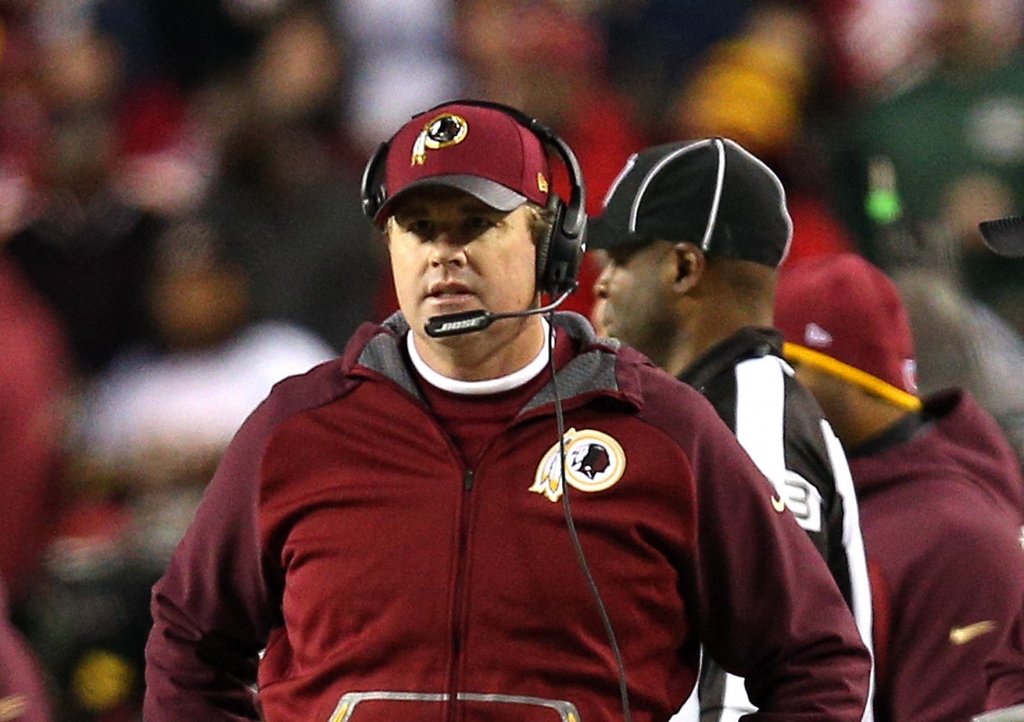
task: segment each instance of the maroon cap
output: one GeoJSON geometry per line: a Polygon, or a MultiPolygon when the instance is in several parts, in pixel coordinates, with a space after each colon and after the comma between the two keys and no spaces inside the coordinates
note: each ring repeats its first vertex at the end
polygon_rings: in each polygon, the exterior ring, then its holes
{"type": "Polygon", "coordinates": [[[438,107],[416,116],[398,131],[389,145],[385,168],[386,199],[374,217],[375,223],[381,224],[392,212],[394,201],[410,190],[430,185],[448,186],[467,192],[495,209],[509,212],[528,200],[543,206],[547,204],[551,179],[550,168],[544,146],[539,137],[509,114],[497,108],[455,103],[438,107]]]}
{"type": "Polygon", "coordinates": [[[866,374],[906,394],[916,397],[917,391],[914,344],[909,319],[895,284],[887,275],[860,256],[851,253],[811,256],[784,267],[780,273],[776,293],[775,322],[787,341],[787,356],[816,365],[863,386],[881,391],[866,374]],[[827,363],[831,358],[841,364],[827,363]]]}

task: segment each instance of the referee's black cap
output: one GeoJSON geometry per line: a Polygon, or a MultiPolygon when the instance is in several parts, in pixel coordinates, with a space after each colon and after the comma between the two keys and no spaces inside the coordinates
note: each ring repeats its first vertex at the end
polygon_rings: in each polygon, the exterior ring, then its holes
{"type": "Polygon", "coordinates": [[[792,222],[787,209],[784,189],[778,177],[765,163],[734,141],[722,137],[656,145],[631,157],[607,193],[601,215],[591,219],[588,232],[588,248],[608,250],[623,246],[640,245],[658,240],[693,242],[710,255],[748,260],[775,268],[786,258],[792,239],[792,222]]]}

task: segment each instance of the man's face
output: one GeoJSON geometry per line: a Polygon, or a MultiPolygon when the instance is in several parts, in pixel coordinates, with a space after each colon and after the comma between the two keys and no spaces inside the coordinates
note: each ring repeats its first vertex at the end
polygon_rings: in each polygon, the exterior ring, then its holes
{"type": "MultiPolygon", "coordinates": [[[[496,210],[466,193],[450,188],[428,188],[410,194],[397,206],[388,230],[390,256],[399,305],[411,327],[420,335],[426,322],[433,316],[482,309],[494,312],[520,311],[529,308],[536,299],[536,251],[530,229],[531,211],[524,205],[509,213],[496,210]]],[[[501,323],[488,330],[502,328],[501,323]]]]}
{"type": "Polygon", "coordinates": [[[605,333],[641,351],[658,364],[667,351],[676,332],[675,306],[672,286],[677,274],[673,245],[665,241],[657,241],[644,245],[626,246],[600,253],[603,269],[594,285],[594,293],[598,300],[597,321],[605,333]]]}

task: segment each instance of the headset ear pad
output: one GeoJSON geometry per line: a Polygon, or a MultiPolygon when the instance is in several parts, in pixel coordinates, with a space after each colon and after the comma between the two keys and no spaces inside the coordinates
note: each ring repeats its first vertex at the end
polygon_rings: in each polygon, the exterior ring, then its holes
{"type": "Polygon", "coordinates": [[[365,166],[361,181],[361,205],[363,213],[373,221],[378,211],[387,199],[387,194],[383,176],[384,168],[389,148],[390,141],[386,141],[379,144],[377,148],[365,166]]]}
{"type": "Polygon", "coordinates": [[[575,290],[577,283],[577,278],[584,251],[585,223],[573,237],[565,233],[566,207],[557,194],[551,193],[547,206],[552,218],[551,226],[545,237],[539,240],[537,251],[537,270],[538,288],[553,297],[575,290]]]}

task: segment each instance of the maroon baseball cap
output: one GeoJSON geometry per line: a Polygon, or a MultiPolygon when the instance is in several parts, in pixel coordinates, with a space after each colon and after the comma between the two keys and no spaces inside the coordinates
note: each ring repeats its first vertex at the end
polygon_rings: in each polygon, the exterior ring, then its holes
{"type": "Polygon", "coordinates": [[[389,144],[384,173],[384,201],[373,217],[378,226],[392,213],[395,201],[416,188],[441,185],[462,190],[497,210],[511,211],[527,201],[547,205],[551,180],[550,167],[544,146],[539,137],[510,114],[498,108],[453,102],[415,116],[398,131],[389,144]]]}
{"type": "Polygon", "coordinates": [[[807,257],[782,268],[776,291],[775,323],[786,339],[786,357],[824,369],[910,408],[918,407],[914,343],[909,318],[895,283],[879,269],[857,254],[843,253],[807,257]]]}

